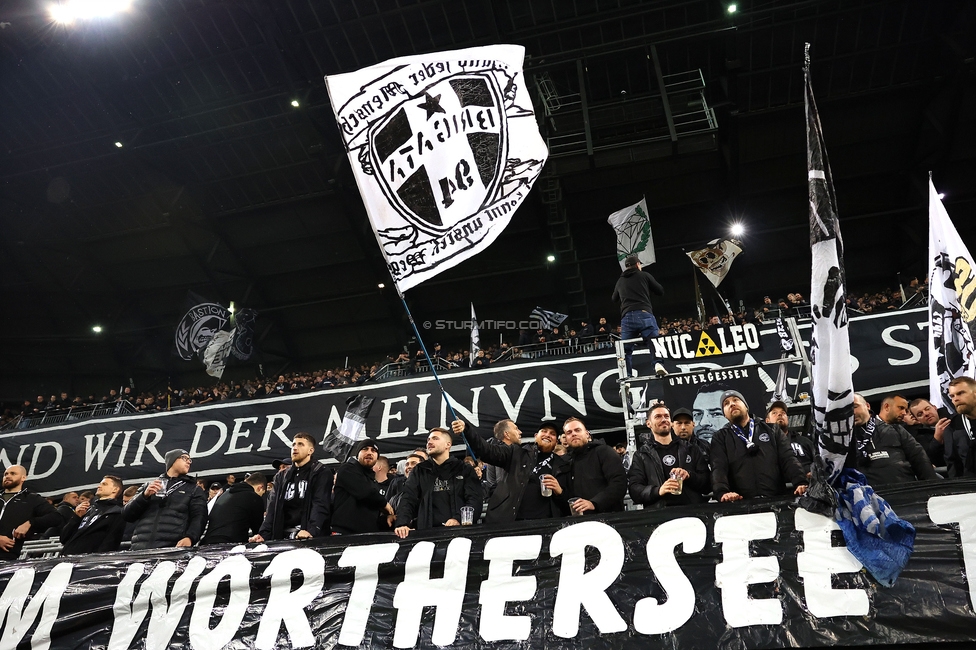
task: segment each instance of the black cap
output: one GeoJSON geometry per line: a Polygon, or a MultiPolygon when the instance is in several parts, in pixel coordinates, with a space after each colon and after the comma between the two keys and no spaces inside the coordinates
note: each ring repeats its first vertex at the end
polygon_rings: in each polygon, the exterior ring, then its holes
{"type": "Polygon", "coordinates": [[[767,409],[767,414],[775,408],[780,408],[786,412],[788,412],[788,408],[786,403],[781,400],[776,400],[771,403],[767,409]]]}
{"type": "Polygon", "coordinates": [[[209,488],[212,489],[222,489],[222,485],[218,482],[214,482],[210,484],[209,488]]]}
{"type": "Polygon", "coordinates": [[[353,455],[358,456],[359,452],[363,449],[367,447],[372,447],[379,455],[380,451],[377,443],[375,440],[366,438],[360,441],[354,446],[353,451],[353,455]]]}
{"type": "Polygon", "coordinates": [[[277,471],[283,466],[290,466],[293,462],[289,459],[275,459],[271,464],[273,468],[277,471]]]}
{"type": "Polygon", "coordinates": [[[677,409],[671,413],[671,419],[672,421],[676,420],[679,416],[686,416],[694,421],[693,413],[688,409],[683,407],[677,409]]]}

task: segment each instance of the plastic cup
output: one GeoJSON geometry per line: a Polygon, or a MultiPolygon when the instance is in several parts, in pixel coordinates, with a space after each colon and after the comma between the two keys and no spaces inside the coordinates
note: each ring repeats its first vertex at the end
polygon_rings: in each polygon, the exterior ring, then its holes
{"type": "Polygon", "coordinates": [[[460,511],[461,515],[461,526],[468,526],[473,525],[474,521],[474,508],[470,506],[463,506],[460,511]]]}
{"type": "Polygon", "coordinates": [[[577,497],[573,497],[566,500],[570,508],[572,516],[582,516],[582,513],[576,512],[573,508],[574,503],[580,499],[577,497]]]}
{"type": "Polygon", "coordinates": [[[543,480],[551,475],[544,474],[539,477],[540,481],[541,495],[544,497],[551,497],[553,493],[551,488],[546,487],[543,480]]]}
{"type": "Polygon", "coordinates": [[[683,486],[683,479],[676,470],[672,470],[670,474],[670,478],[677,481],[678,485],[677,491],[673,494],[678,495],[682,494],[683,486]]]}

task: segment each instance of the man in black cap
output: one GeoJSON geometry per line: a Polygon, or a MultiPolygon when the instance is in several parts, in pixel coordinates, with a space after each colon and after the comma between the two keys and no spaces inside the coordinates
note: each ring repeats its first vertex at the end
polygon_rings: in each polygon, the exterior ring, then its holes
{"type": "Polygon", "coordinates": [[[651,407],[646,423],[651,434],[644,433],[641,437],[642,446],[636,453],[628,474],[629,492],[634,502],[641,504],[646,508],[658,508],[670,506],[700,504],[706,501],[705,495],[711,491],[711,483],[708,465],[697,447],[673,434],[669,408],[660,402],[651,407]]]}
{"type": "Polygon", "coordinates": [[[265,504],[262,497],[267,480],[259,471],[248,475],[244,482],[234,482],[211,502],[208,528],[199,545],[224,544],[234,543],[241,544],[247,542],[250,531],[257,532],[263,521],[265,504]]]}
{"type": "MultiPolygon", "coordinates": [[[[616,283],[612,296],[612,301],[620,303],[621,317],[621,339],[642,338],[647,346],[654,372],[662,376],[668,373],[661,364],[657,363],[652,341],[659,333],[658,325],[652,310],[651,295],[663,296],[664,292],[661,286],[648,272],[643,271],[638,255],[629,255],[625,261],[625,269],[616,283]]],[[[633,367],[632,360],[635,344],[625,344],[625,359],[628,376],[632,373],[633,367]]]]}
{"type": "Polygon", "coordinates": [[[136,523],[132,535],[131,550],[173,547],[188,547],[197,542],[203,533],[207,518],[206,497],[193,478],[188,475],[192,461],[187,450],[175,449],[166,453],[164,458],[166,470],[160,477],[140,487],[138,493],[124,508],[124,520],[136,523]]]}
{"type": "Polygon", "coordinates": [[[106,475],[95,490],[96,500],[80,503],[71,514],[71,519],[65,523],[60,535],[63,556],[89,553],[118,551],[121,544],[126,523],[122,516],[123,510],[121,499],[123,483],[117,476],[106,475]]]}
{"type": "Polygon", "coordinates": [[[373,468],[379,456],[379,449],[375,440],[365,439],[356,444],[353,450],[353,455],[340,465],[336,473],[335,486],[333,493],[332,526],[333,533],[343,535],[378,531],[378,516],[382,511],[392,518],[394,511],[381,492],[380,486],[375,480],[373,468]]]}
{"type": "Polygon", "coordinates": [[[313,459],[316,444],[313,437],[308,432],[297,432],[293,438],[291,459],[293,463],[287,471],[279,471],[274,478],[272,493],[268,503],[265,518],[258,534],[248,538],[250,542],[285,539],[307,539],[331,535],[331,493],[334,481],[334,470],[313,459]]]}
{"type": "Polygon", "coordinates": [[[778,426],[780,430],[786,437],[804,473],[809,477],[811,466],[817,453],[816,445],[812,439],[799,432],[789,430],[788,406],[783,401],[777,400],[771,403],[766,414],[766,423],[778,426]]]}
{"type": "Polygon", "coordinates": [[[750,417],[745,399],[737,390],[726,390],[721,397],[723,412],[729,423],[714,435],[711,442],[711,455],[713,496],[722,503],[747,498],[780,496],[787,494],[786,481],[791,482],[795,487],[793,494],[800,495],[806,491],[807,479],[786,438],[780,431],[765,422],[750,417]]]}
{"type": "Polygon", "coordinates": [[[709,442],[699,437],[695,432],[695,423],[694,416],[691,410],[682,407],[674,410],[671,414],[671,419],[672,431],[676,437],[687,442],[698,449],[699,452],[703,457],[707,465],[710,463],[710,447],[709,442]]]}

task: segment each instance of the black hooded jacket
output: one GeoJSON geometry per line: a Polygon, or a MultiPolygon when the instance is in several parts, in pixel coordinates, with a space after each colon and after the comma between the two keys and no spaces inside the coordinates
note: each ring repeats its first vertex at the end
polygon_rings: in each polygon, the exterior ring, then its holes
{"type": "Polygon", "coordinates": [[[898,483],[939,478],[923,448],[908,431],[898,425],[889,425],[873,415],[875,424],[874,432],[869,437],[863,426],[855,426],[846,465],[856,469],[864,474],[869,484],[873,486],[888,483],[898,483]]]}
{"type": "Polygon", "coordinates": [[[754,448],[748,451],[746,443],[736,434],[731,423],[716,432],[711,441],[711,457],[713,496],[717,501],[728,492],[735,492],[745,498],[781,496],[787,494],[786,481],[795,486],[806,485],[808,481],[789,443],[779,427],[753,418],[754,426],[753,438],[754,448]]]}
{"type": "MultiPolygon", "coordinates": [[[[31,532],[43,532],[52,527],[61,525],[63,521],[62,517],[50,503],[41,496],[29,490],[24,488],[7,502],[0,501],[0,534],[11,537],[14,529],[29,521],[31,532]]],[[[18,559],[25,539],[16,539],[13,548],[9,551],[0,551],[0,562],[18,559]]]]}
{"type": "Polygon", "coordinates": [[[207,519],[206,496],[189,474],[176,477],[168,477],[167,487],[151,497],[145,497],[145,491],[151,482],[141,485],[135,497],[124,507],[123,515],[126,521],[136,522],[131,539],[131,550],[175,547],[178,541],[187,537],[195,544],[203,533],[207,519]]]}
{"type": "Polygon", "coordinates": [[[353,456],[339,466],[336,476],[332,510],[332,528],[336,533],[347,534],[378,532],[378,515],[385,507],[387,502],[381,491],[381,487],[374,479],[374,473],[371,467],[364,466],[353,456]]]}
{"type": "Polygon", "coordinates": [[[645,311],[652,314],[652,306],[650,300],[651,294],[661,296],[665,294],[662,287],[650,273],[635,268],[631,268],[624,271],[617,281],[612,296],[613,301],[619,301],[622,316],[632,311],[645,311]]]}
{"type": "Polygon", "coordinates": [[[118,551],[121,543],[126,522],[123,517],[123,507],[120,499],[100,499],[92,502],[88,510],[82,518],[72,512],[71,519],[64,524],[60,536],[63,556],[93,553],[118,551]]]}
{"type": "Polygon", "coordinates": [[[593,440],[579,448],[569,450],[571,460],[569,497],[583,498],[592,502],[597,513],[620,511],[624,509],[623,500],[627,492],[628,485],[627,474],[617,453],[601,440],[593,440]]]}
{"type": "Polygon", "coordinates": [[[262,524],[264,515],[264,499],[256,493],[251,485],[245,482],[235,482],[217,497],[210,511],[207,529],[199,544],[204,545],[227,543],[245,543],[249,536],[249,531],[257,532],[262,524]]]}
{"type": "MultiPolygon", "coordinates": [[[[330,536],[331,532],[331,497],[334,479],[334,471],[313,458],[308,461],[311,472],[304,501],[300,527],[316,537],[330,536]]],[[[267,505],[267,511],[259,533],[265,540],[278,540],[284,538],[284,497],[288,484],[294,479],[294,473],[300,469],[293,465],[288,470],[277,473],[273,480],[273,491],[267,505]]]]}
{"type": "Polygon", "coordinates": [[[566,502],[568,495],[569,462],[556,454],[542,454],[535,443],[523,445],[505,445],[491,444],[476,432],[467,428],[465,436],[478,458],[491,465],[505,470],[505,475],[489,498],[485,523],[490,524],[517,521],[527,489],[540,490],[539,472],[551,475],[560,483],[564,493],[549,497],[549,517],[559,517],[569,514],[566,502]],[[546,471],[535,471],[541,462],[546,471]]]}
{"type": "Polygon", "coordinates": [[[402,490],[397,513],[395,527],[409,526],[415,518],[417,530],[432,528],[445,522],[435,522],[433,496],[435,481],[440,480],[449,484],[452,518],[461,521],[460,509],[464,506],[474,507],[476,522],[483,505],[483,490],[474,468],[452,455],[442,465],[438,465],[431,459],[419,463],[411,472],[402,490]]]}

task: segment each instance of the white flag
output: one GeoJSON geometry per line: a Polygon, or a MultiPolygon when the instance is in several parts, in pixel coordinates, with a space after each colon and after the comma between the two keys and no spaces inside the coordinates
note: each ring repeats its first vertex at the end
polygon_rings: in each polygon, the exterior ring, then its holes
{"type": "Polygon", "coordinates": [[[608,222],[613,228],[616,234],[617,242],[617,258],[623,271],[625,267],[625,259],[631,255],[638,255],[642,266],[656,262],[653,239],[645,198],[638,203],[613,213],[608,218],[608,222]]]}
{"type": "Polygon", "coordinates": [[[478,327],[478,322],[472,302],[471,305],[471,323],[470,356],[469,365],[473,366],[477,353],[480,349],[480,335],[478,327]]]}
{"type": "Polygon", "coordinates": [[[543,168],[548,152],[538,130],[528,89],[522,71],[524,47],[512,45],[491,46],[397,58],[347,74],[327,76],[325,81],[351,165],[372,226],[392,277],[402,292],[471,257],[488,247],[507,225],[543,168]]]}
{"type": "Polygon", "coordinates": [[[929,184],[929,257],[931,266],[929,281],[930,298],[929,303],[929,352],[930,400],[934,405],[947,407],[951,412],[955,410],[948,396],[948,382],[959,376],[976,377],[976,345],[976,267],[972,256],[956,231],[930,179],[929,184]]]}
{"type": "Polygon", "coordinates": [[[537,306],[530,312],[530,321],[535,321],[544,329],[552,329],[562,324],[568,317],[568,315],[553,311],[545,310],[537,306]]]}
{"type": "Polygon", "coordinates": [[[695,265],[716,288],[726,276],[733,261],[742,251],[739,242],[731,239],[715,239],[708,243],[705,248],[686,253],[695,265]]]}
{"type": "Polygon", "coordinates": [[[826,466],[828,479],[832,485],[844,468],[853,426],[853,389],[848,321],[845,296],[846,288],[843,241],[841,235],[832,178],[825,150],[821,126],[813,94],[808,59],[804,68],[810,236],[812,254],[811,293],[812,332],[810,344],[813,432],[826,466]]]}
{"type": "Polygon", "coordinates": [[[219,379],[221,378],[225,368],[227,359],[231,352],[233,346],[235,335],[235,330],[222,330],[215,333],[210,340],[203,352],[202,358],[208,374],[219,379]]]}

